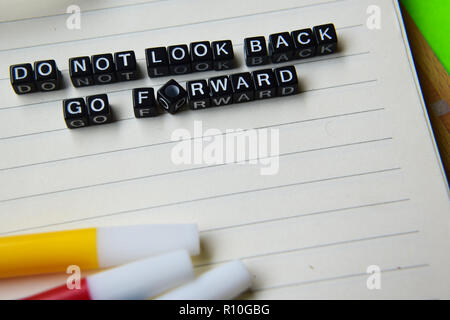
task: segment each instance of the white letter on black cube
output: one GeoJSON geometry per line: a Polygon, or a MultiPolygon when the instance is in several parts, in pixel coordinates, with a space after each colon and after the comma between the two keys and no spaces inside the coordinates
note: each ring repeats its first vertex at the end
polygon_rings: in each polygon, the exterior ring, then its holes
{"type": "Polygon", "coordinates": [[[94,95],[86,97],[87,106],[88,110],[89,118],[89,123],[92,125],[97,125],[107,123],[112,121],[112,117],[111,110],[109,103],[108,98],[106,94],[97,94],[99,95],[94,95]]]}
{"type": "Polygon", "coordinates": [[[277,92],[278,96],[284,96],[297,94],[299,90],[298,79],[295,66],[287,66],[285,67],[281,67],[274,70],[275,75],[277,82],[277,92]]]}
{"type": "Polygon", "coordinates": [[[116,79],[115,74],[115,67],[113,58],[112,54],[108,53],[109,54],[101,54],[92,56],[92,61],[94,80],[95,84],[107,84],[115,82],[116,79]]]}
{"type": "Polygon", "coordinates": [[[195,72],[199,72],[211,70],[213,69],[213,59],[211,47],[209,41],[204,41],[202,42],[195,42],[190,44],[190,50],[192,66],[192,70],[195,72]]]}
{"type": "Polygon", "coordinates": [[[61,79],[61,75],[54,60],[47,60],[43,61],[36,61],[34,64],[34,69],[36,85],[40,91],[51,91],[58,90],[60,87],[61,79]]]}
{"type": "Polygon", "coordinates": [[[198,109],[202,109],[210,107],[210,91],[206,80],[195,80],[193,81],[188,81],[186,85],[187,90],[188,94],[189,105],[190,109],[194,110],[198,109]]]}
{"type": "Polygon", "coordinates": [[[132,90],[133,104],[134,113],[136,118],[140,118],[153,117],[159,114],[157,106],[155,99],[154,90],[153,88],[136,88],[132,90]]]}
{"type": "Polygon", "coordinates": [[[69,99],[63,100],[63,113],[66,124],[68,128],[72,129],[77,128],[84,127],[89,125],[88,118],[88,113],[85,102],[83,98],[73,98],[69,99]]]}
{"type": "Polygon", "coordinates": [[[275,76],[272,69],[265,69],[263,70],[259,70],[252,72],[253,81],[255,86],[255,99],[263,99],[272,98],[276,96],[276,90],[277,86],[275,76]]]}
{"type": "Polygon", "coordinates": [[[313,29],[316,39],[318,46],[317,51],[317,55],[325,55],[335,53],[337,50],[337,46],[338,40],[335,28],[333,24],[324,24],[326,25],[316,26],[313,29]]]}
{"type": "Polygon", "coordinates": [[[234,53],[233,46],[231,40],[222,40],[220,41],[216,41],[212,42],[212,48],[214,68],[217,71],[230,69],[234,68],[234,53]]]}
{"type": "Polygon", "coordinates": [[[145,50],[147,68],[148,74],[150,78],[160,77],[169,75],[169,65],[167,51],[165,47],[157,47],[155,48],[149,48],[145,50]]]}
{"type": "Polygon", "coordinates": [[[209,79],[210,94],[211,98],[211,102],[212,106],[219,106],[231,104],[233,103],[233,97],[232,99],[233,92],[230,79],[226,76],[220,76],[218,77],[214,77],[209,79]]]}
{"type": "Polygon", "coordinates": [[[187,45],[177,45],[168,47],[169,63],[169,69],[171,74],[176,75],[182,74],[186,74],[191,72],[191,64],[189,52],[187,45]]]}
{"type": "Polygon", "coordinates": [[[122,52],[115,52],[114,56],[116,71],[116,76],[118,81],[123,81],[136,80],[138,77],[138,72],[136,59],[134,51],[126,51],[122,52]]]}
{"type": "Polygon", "coordinates": [[[69,59],[69,73],[72,83],[74,87],[79,87],[90,86],[94,84],[91,61],[89,57],[84,56],[82,57],[74,57],[69,59]]]}
{"type": "Polygon", "coordinates": [[[236,103],[246,102],[254,100],[255,89],[251,74],[248,72],[243,73],[239,73],[230,75],[230,79],[233,91],[233,102],[236,103]]]}
{"type": "Polygon", "coordinates": [[[34,82],[34,75],[32,65],[28,63],[26,64],[22,64],[14,65],[10,66],[10,81],[13,88],[16,94],[24,94],[34,92],[37,90],[36,86],[34,82]]]}
{"type": "Polygon", "coordinates": [[[292,38],[288,32],[282,32],[284,33],[271,34],[269,37],[269,54],[273,63],[280,63],[289,61],[293,59],[294,49],[294,44],[292,38]]]}
{"type": "Polygon", "coordinates": [[[270,60],[269,59],[266,43],[265,36],[257,36],[259,37],[244,38],[244,52],[246,64],[248,66],[256,66],[268,64],[270,60]]]}
{"type": "Polygon", "coordinates": [[[302,59],[314,57],[316,55],[317,45],[315,37],[312,29],[301,29],[303,30],[298,30],[291,32],[291,34],[294,44],[295,50],[294,54],[294,58],[298,59],[302,59]]]}

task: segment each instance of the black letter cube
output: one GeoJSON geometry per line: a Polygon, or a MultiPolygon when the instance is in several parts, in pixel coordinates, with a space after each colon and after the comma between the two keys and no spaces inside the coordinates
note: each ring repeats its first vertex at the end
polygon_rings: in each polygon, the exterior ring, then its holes
{"type": "Polygon", "coordinates": [[[303,30],[298,30],[291,32],[291,34],[294,44],[295,50],[294,54],[294,58],[299,59],[303,59],[313,57],[316,55],[317,46],[315,37],[312,29],[301,29],[303,30]]]}
{"type": "Polygon", "coordinates": [[[209,41],[205,41],[201,42],[195,42],[190,44],[190,52],[191,56],[192,68],[194,72],[208,71],[213,69],[213,59],[211,47],[209,41]]]}
{"type": "Polygon", "coordinates": [[[269,63],[269,58],[266,43],[265,36],[260,36],[258,37],[244,38],[244,52],[246,64],[248,66],[255,66],[264,65],[269,63]]]}
{"type": "Polygon", "coordinates": [[[157,106],[155,99],[154,90],[153,88],[136,88],[132,90],[133,104],[134,113],[136,118],[140,118],[153,117],[159,114],[157,106]]]}
{"type": "Polygon", "coordinates": [[[12,65],[10,67],[10,81],[13,88],[16,94],[24,94],[34,92],[37,90],[36,86],[34,82],[34,75],[32,65],[28,63],[24,64],[12,65]]]}
{"type": "Polygon", "coordinates": [[[275,75],[277,83],[277,96],[284,96],[297,94],[299,90],[298,79],[295,66],[287,66],[285,67],[281,67],[274,70],[275,75]]]}
{"type": "Polygon", "coordinates": [[[255,89],[251,75],[248,71],[244,73],[239,73],[230,75],[231,82],[233,91],[233,102],[236,103],[246,102],[254,100],[255,89]]]}
{"type": "Polygon", "coordinates": [[[112,54],[108,53],[109,54],[101,54],[92,56],[92,60],[94,80],[95,84],[107,84],[115,82],[116,78],[115,77],[115,67],[113,58],[112,54]]]}
{"type": "Polygon", "coordinates": [[[335,53],[337,50],[337,44],[338,40],[335,28],[333,24],[324,24],[326,25],[316,26],[313,29],[316,39],[318,46],[317,51],[317,55],[325,55],[335,53]]]}
{"type": "Polygon", "coordinates": [[[74,57],[69,59],[69,73],[72,83],[74,87],[79,87],[90,86],[94,84],[91,61],[89,57],[84,56],[82,57],[74,57]]]}
{"type": "Polygon", "coordinates": [[[158,90],[157,95],[157,99],[160,106],[173,115],[175,113],[186,104],[187,97],[187,93],[185,89],[177,82],[175,80],[171,79],[163,86],[158,90]]]}
{"type": "Polygon", "coordinates": [[[186,86],[188,94],[189,105],[190,109],[194,110],[198,109],[202,109],[210,107],[210,91],[206,80],[195,80],[187,82],[186,86]]]}
{"type": "Polygon", "coordinates": [[[282,32],[284,33],[271,34],[269,37],[269,54],[273,63],[280,63],[289,61],[293,59],[294,48],[294,44],[292,38],[288,32],[282,32]]]}
{"type": "Polygon", "coordinates": [[[99,95],[94,95],[86,97],[87,106],[88,110],[89,118],[89,123],[93,125],[97,125],[107,123],[112,121],[112,114],[107,95],[105,94],[97,94],[99,95]]]}
{"type": "Polygon", "coordinates": [[[220,76],[214,77],[209,79],[210,94],[211,98],[211,102],[212,106],[219,106],[231,104],[233,103],[233,92],[230,79],[226,76],[220,76]]]}
{"type": "Polygon", "coordinates": [[[169,75],[169,65],[167,51],[165,47],[157,47],[155,48],[149,48],[145,50],[147,68],[148,74],[150,78],[160,77],[169,75]]]}
{"type": "Polygon", "coordinates": [[[214,68],[217,71],[230,69],[234,68],[234,53],[233,46],[231,40],[222,40],[220,41],[216,41],[212,42],[212,48],[214,68]]]}
{"type": "Polygon", "coordinates": [[[182,74],[186,74],[191,72],[191,65],[189,51],[187,45],[182,45],[168,46],[169,64],[169,69],[171,74],[176,75],[182,74]]]}
{"type": "Polygon", "coordinates": [[[263,99],[272,98],[276,96],[276,91],[277,85],[275,76],[272,69],[265,69],[263,70],[259,70],[252,72],[253,81],[255,86],[255,99],[263,99]]]}
{"type": "Polygon", "coordinates": [[[136,80],[138,77],[138,72],[136,59],[134,51],[126,51],[122,52],[115,52],[114,56],[116,71],[116,76],[118,81],[123,81],[136,80]]]}
{"type": "Polygon", "coordinates": [[[36,61],[34,64],[35,81],[37,86],[40,91],[52,91],[60,89],[61,79],[61,75],[54,60],[46,60],[44,61],[36,61]]]}
{"type": "Polygon", "coordinates": [[[83,98],[73,98],[69,99],[63,100],[63,113],[66,124],[68,128],[72,129],[77,128],[84,127],[89,125],[88,118],[88,111],[85,102],[83,98]]]}

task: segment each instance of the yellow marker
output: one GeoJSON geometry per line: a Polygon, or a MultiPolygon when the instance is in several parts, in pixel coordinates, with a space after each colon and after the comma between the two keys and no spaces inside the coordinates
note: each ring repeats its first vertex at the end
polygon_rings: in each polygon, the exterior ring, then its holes
{"type": "Polygon", "coordinates": [[[82,270],[111,267],[147,257],[153,255],[179,249],[185,249],[192,255],[199,254],[199,238],[197,226],[190,224],[184,225],[147,225],[95,228],[13,236],[0,237],[0,278],[56,272],[65,272],[68,266],[77,265],[82,270]]]}

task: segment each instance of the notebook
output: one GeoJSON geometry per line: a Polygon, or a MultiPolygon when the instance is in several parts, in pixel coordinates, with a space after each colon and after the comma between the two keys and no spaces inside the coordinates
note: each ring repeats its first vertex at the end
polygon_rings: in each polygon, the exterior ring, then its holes
{"type": "MultiPolygon", "coordinates": [[[[197,223],[201,232],[202,254],[193,260],[199,274],[232,259],[242,259],[253,276],[253,290],[240,297],[247,299],[344,299],[450,298],[450,209],[448,188],[425,109],[397,2],[385,0],[338,0],[234,1],[182,0],[149,1],[117,0],[106,2],[80,1],[81,29],[67,30],[66,2],[44,1],[41,6],[17,7],[0,22],[0,155],[0,235],[6,235],[97,226],[149,223],[197,223]],[[300,95],[142,119],[133,118],[130,89],[147,86],[158,88],[169,78],[151,79],[145,75],[144,48],[207,40],[232,39],[239,68],[231,72],[246,71],[242,45],[244,38],[306,28],[331,22],[335,24],[339,40],[339,53],[288,63],[296,66],[301,88],[300,95]],[[71,85],[67,70],[69,57],[134,50],[143,75],[140,80],[76,89],[71,85]],[[237,129],[256,135],[260,141],[275,141],[269,151],[258,147],[257,158],[215,163],[206,156],[189,164],[175,164],[174,151],[183,142],[192,147],[205,146],[237,129]],[[17,96],[10,87],[8,71],[9,65],[54,58],[63,74],[65,88],[58,91],[17,96]],[[116,120],[113,124],[70,130],[64,124],[61,99],[84,96],[107,92],[116,120]],[[180,132],[192,134],[180,142],[172,139],[180,132]],[[275,174],[262,174],[263,168],[275,170],[275,174]]],[[[18,298],[66,282],[66,274],[0,280],[0,298],[18,298]]],[[[231,73],[211,71],[175,77],[180,82],[231,73]]]]}

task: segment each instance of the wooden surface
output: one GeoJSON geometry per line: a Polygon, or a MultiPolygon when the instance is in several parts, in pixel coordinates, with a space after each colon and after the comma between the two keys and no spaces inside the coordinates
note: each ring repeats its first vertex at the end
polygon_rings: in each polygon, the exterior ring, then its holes
{"type": "Polygon", "coordinates": [[[432,126],[441,157],[448,179],[450,175],[450,81],[450,77],[430,47],[412,19],[402,6],[402,12],[404,21],[416,67],[428,113],[432,126]]]}

